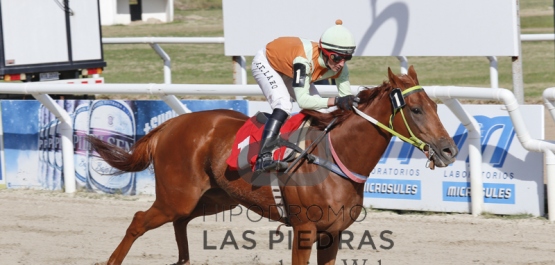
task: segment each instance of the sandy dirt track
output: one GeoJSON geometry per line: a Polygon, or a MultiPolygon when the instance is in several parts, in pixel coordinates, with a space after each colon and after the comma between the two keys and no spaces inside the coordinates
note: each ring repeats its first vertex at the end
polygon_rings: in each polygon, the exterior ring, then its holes
{"type": "MultiPolygon", "coordinates": [[[[346,246],[339,252],[337,264],[354,264],[353,259],[358,259],[357,264],[379,264],[555,264],[555,225],[542,218],[508,219],[476,217],[466,214],[401,214],[385,211],[370,211],[367,217],[351,226],[353,251],[346,246]],[[370,237],[377,250],[370,245],[370,237]],[[362,240],[361,249],[356,249],[362,240]]],[[[81,192],[72,195],[56,192],[21,190],[0,190],[0,211],[4,214],[0,220],[0,264],[93,264],[106,261],[119,242],[136,211],[145,210],[150,206],[154,197],[150,196],[125,197],[119,196],[105,196],[81,192]]],[[[290,264],[290,253],[285,240],[270,247],[270,231],[276,229],[277,225],[264,219],[256,223],[257,216],[244,212],[235,216],[229,222],[230,212],[224,216],[200,218],[189,224],[189,238],[192,264],[290,264]],[[249,241],[242,237],[245,232],[249,241]],[[233,241],[239,249],[234,249],[233,241]]],[[[170,264],[177,261],[177,251],[172,226],[168,224],[148,232],[135,242],[124,264],[170,264]]],[[[290,228],[281,227],[286,236],[290,228]]],[[[314,251],[310,263],[316,264],[314,251]]]]}

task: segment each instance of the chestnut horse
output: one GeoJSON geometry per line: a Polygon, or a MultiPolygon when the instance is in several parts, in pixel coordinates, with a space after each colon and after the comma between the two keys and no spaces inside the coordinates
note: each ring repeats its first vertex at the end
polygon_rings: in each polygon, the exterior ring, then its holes
{"type": "MultiPolygon", "coordinates": [[[[274,200],[270,186],[254,186],[235,170],[230,169],[226,161],[230,154],[236,133],[249,117],[238,112],[227,110],[211,110],[182,115],[165,122],[136,142],[129,152],[90,136],[88,138],[92,146],[107,163],[123,172],[142,171],[152,163],[154,167],[156,198],[149,210],[136,213],[123,239],[108,260],[107,264],[121,264],[135,240],[148,231],[169,222],[173,223],[179,254],[178,264],[190,264],[187,234],[187,225],[193,218],[208,214],[214,214],[240,204],[264,217],[284,222],[274,200]]],[[[357,109],[364,113],[338,110],[328,114],[311,111],[302,111],[316,121],[310,129],[321,131],[330,120],[337,116],[336,124],[329,132],[329,138],[337,157],[348,170],[363,176],[369,176],[388,146],[394,132],[386,128],[393,128],[401,139],[414,139],[416,145],[430,157],[430,162],[442,168],[453,162],[458,149],[438,118],[436,103],[430,99],[419,85],[416,73],[411,65],[407,75],[396,75],[388,68],[389,80],[378,87],[362,90],[358,95],[360,102],[357,109]],[[407,92],[402,94],[405,103],[396,110],[392,91],[396,89],[407,92]],[[379,122],[382,127],[371,123],[372,118],[379,122]]],[[[322,181],[313,185],[287,185],[280,188],[287,205],[296,205],[295,212],[288,221],[293,229],[292,264],[308,264],[313,243],[323,241],[326,248],[317,250],[317,264],[334,264],[338,249],[340,233],[354,222],[362,210],[364,181],[354,181],[340,176],[330,171],[324,170],[322,181]],[[342,209],[354,218],[344,218],[339,214],[321,218],[321,212],[316,209],[342,209]]],[[[288,174],[292,175],[315,171],[318,166],[301,159],[288,174]]]]}

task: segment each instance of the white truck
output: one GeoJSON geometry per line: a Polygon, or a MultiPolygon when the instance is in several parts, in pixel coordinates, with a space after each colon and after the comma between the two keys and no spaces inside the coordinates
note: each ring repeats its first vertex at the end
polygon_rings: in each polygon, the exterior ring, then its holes
{"type": "MultiPolygon", "coordinates": [[[[45,82],[103,83],[103,78],[98,76],[106,65],[103,56],[99,0],[0,0],[0,79],[4,81],[45,82]]],[[[7,95],[0,95],[0,98],[14,98],[7,95]]]]}

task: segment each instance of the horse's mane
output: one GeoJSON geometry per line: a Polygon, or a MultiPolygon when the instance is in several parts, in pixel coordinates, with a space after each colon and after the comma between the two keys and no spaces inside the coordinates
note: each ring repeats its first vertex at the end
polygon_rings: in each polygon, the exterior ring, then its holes
{"type": "MultiPolygon", "coordinates": [[[[337,118],[335,125],[340,124],[350,116],[354,114],[354,111],[345,111],[338,109],[332,112],[328,113],[322,113],[315,110],[308,110],[304,109],[300,112],[312,118],[312,125],[321,130],[323,130],[336,116],[337,118]]],[[[388,81],[384,81],[380,86],[372,87],[362,87],[357,96],[360,100],[358,105],[364,108],[367,105],[372,103],[374,99],[383,97],[385,95],[389,95],[390,91],[394,88],[388,81]]],[[[415,83],[410,76],[406,75],[398,76],[404,84],[415,83]]]]}

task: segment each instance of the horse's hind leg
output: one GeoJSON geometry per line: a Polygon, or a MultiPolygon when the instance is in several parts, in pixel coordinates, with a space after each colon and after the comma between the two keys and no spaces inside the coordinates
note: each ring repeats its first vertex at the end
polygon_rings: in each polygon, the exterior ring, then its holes
{"type": "Polygon", "coordinates": [[[160,209],[155,202],[151,207],[151,208],[144,212],[140,211],[135,214],[130,226],[129,226],[123,239],[110,257],[107,264],[112,265],[121,264],[128,253],[134,241],[147,231],[158,227],[171,221],[174,216],[167,214],[160,209]]]}
{"type": "Polygon", "coordinates": [[[179,217],[181,218],[185,218],[189,216],[199,199],[190,200],[188,206],[186,206],[182,209],[168,209],[164,207],[165,203],[162,203],[157,199],[151,207],[144,212],[137,212],[133,218],[121,242],[111,255],[107,265],[121,264],[134,242],[147,231],[159,227],[164,224],[172,221],[179,217]]]}

